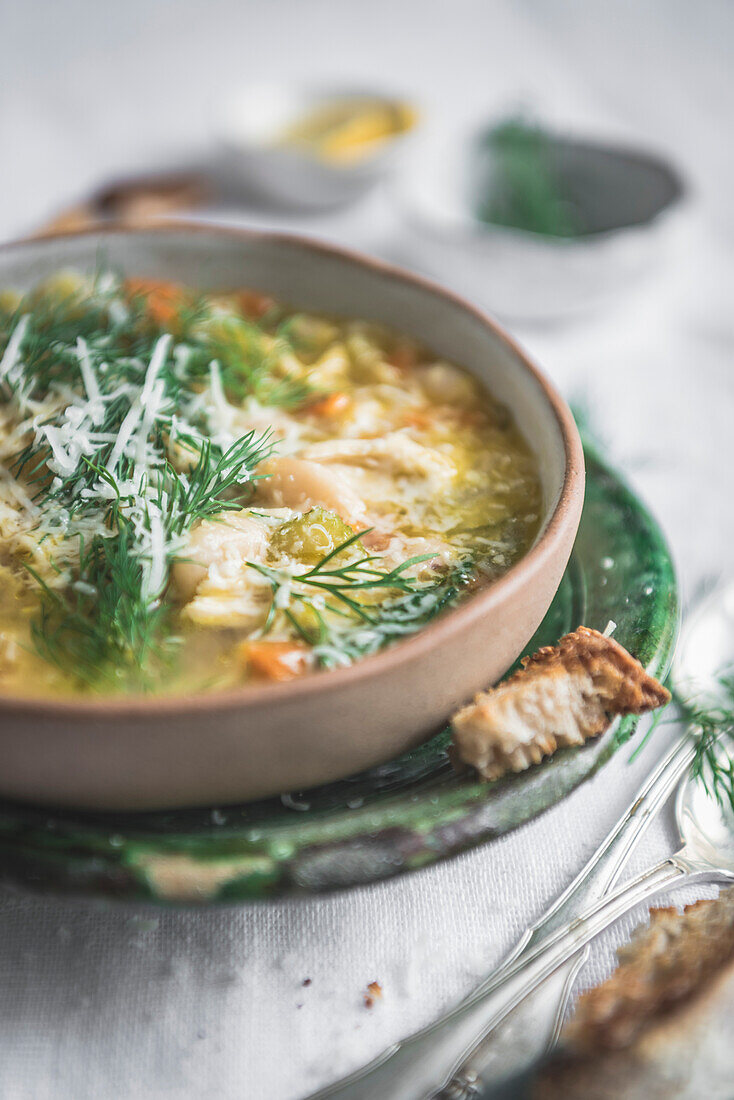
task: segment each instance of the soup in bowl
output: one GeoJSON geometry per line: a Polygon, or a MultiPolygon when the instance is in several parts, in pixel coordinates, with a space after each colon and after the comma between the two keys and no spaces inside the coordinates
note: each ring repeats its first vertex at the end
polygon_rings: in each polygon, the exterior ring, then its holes
{"type": "Polygon", "coordinates": [[[580,512],[583,466],[578,436],[563,402],[492,323],[449,295],[378,264],[295,239],[171,226],[143,231],[114,231],[9,246],[0,265],[0,573],[0,689],[10,764],[2,780],[5,794],[87,805],[143,806],[236,800],[313,784],[383,760],[438,727],[454,704],[503,673],[538,625],[565,567],[580,512]]]}

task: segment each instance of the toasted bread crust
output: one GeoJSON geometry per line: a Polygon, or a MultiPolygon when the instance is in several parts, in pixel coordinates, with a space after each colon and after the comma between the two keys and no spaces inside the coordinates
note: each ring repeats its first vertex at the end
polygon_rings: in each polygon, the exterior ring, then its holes
{"type": "Polygon", "coordinates": [[[699,901],[686,907],[681,914],[675,907],[650,909],[650,925],[638,928],[629,943],[618,950],[619,966],[605,982],[587,991],[579,998],[574,1016],[564,1032],[564,1040],[573,1050],[589,1052],[630,1046],[649,1022],[699,991],[720,968],[734,957],[734,887],[722,891],[717,899],[699,901]]]}
{"type": "Polygon", "coordinates": [[[597,631],[582,626],[561,639],[557,646],[545,647],[522,661],[523,667],[491,691],[478,694],[472,703],[458,711],[452,720],[454,762],[474,767],[482,778],[493,781],[508,772],[521,771],[564,746],[579,745],[603,732],[617,715],[640,714],[664,705],[670,698],[668,691],[643,669],[642,665],[618,643],[597,631]]]}
{"type": "Polygon", "coordinates": [[[734,1074],[734,1049],[731,1040],[734,1005],[734,889],[729,888],[713,900],[700,901],[680,912],[673,908],[650,910],[650,924],[637,930],[629,944],[619,950],[620,965],[606,982],[580,996],[573,1019],[564,1031],[562,1045],[540,1069],[530,1093],[534,1100],[693,1100],[731,1097],[734,1074]]]}
{"type": "Polygon", "coordinates": [[[561,665],[569,672],[578,667],[584,667],[593,678],[596,691],[614,705],[614,714],[640,714],[670,702],[670,693],[653,677],[648,674],[638,660],[614,639],[591,628],[579,626],[577,630],[564,636],[556,646],[543,647],[534,654],[522,660],[523,668],[510,677],[508,683],[518,680],[535,669],[561,665]]]}

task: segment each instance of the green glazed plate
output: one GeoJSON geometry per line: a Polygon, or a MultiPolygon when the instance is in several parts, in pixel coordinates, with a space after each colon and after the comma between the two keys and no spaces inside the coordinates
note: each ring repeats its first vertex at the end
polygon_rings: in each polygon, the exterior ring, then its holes
{"type": "MultiPolygon", "coordinates": [[[[174,904],[226,903],[296,894],[309,894],[375,881],[422,867],[505,833],[561,800],[604,763],[635,730],[635,719],[623,719],[595,742],[557,752],[553,758],[520,774],[492,783],[478,783],[471,776],[454,774],[447,757],[448,730],[402,757],[355,777],[302,793],[237,806],[130,814],[77,813],[0,802],[0,880],[44,891],[70,892],[174,904]]],[[[529,653],[582,624],[604,630],[610,619],[616,623],[615,638],[659,678],[666,675],[677,633],[679,611],[675,576],[665,539],[646,509],[614,472],[587,446],[587,486],[584,510],[573,556],[550,610],[528,648],[529,653]]]]}

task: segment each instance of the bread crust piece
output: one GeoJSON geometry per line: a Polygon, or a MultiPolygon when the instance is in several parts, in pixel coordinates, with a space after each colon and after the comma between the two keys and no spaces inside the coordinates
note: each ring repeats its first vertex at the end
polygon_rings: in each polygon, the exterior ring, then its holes
{"type": "Polygon", "coordinates": [[[529,1093],[533,1100],[727,1100],[733,1095],[734,1063],[731,1022],[734,1017],[734,889],[730,888],[712,900],[703,900],[686,907],[682,914],[673,908],[650,910],[650,926],[638,928],[629,943],[618,951],[620,966],[606,981],[583,994],[562,1037],[562,1046],[539,1069],[529,1093]]]}
{"type": "Polygon", "coordinates": [[[633,1043],[651,1020],[697,992],[734,956],[734,887],[722,891],[717,899],[699,901],[685,907],[681,914],[675,907],[651,908],[649,925],[637,928],[629,943],[618,949],[619,966],[604,983],[587,991],[579,998],[574,1016],[564,1031],[564,1042],[574,1050],[588,1052],[627,1047],[633,1043]]]}
{"type": "Polygon", "coordinates": [[[543,648],[521,662],[523,667],[491,691],[478,694],[472,703],[459,710],[452,719],[453,742],[452,753],[455,764],[472,766],[484,780],[494,780],[509,772],[520,772],[563,747],[581,744],[605,731],[617,715],[645,713],[669,702],[670,694],[622,645],[595,630],[581,626],[561,639],[557,646],[543,648]]]}

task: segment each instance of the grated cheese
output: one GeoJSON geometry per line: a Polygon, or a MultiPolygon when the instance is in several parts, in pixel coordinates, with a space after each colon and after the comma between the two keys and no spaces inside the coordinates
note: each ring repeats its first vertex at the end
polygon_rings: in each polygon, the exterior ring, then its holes
{"type": "Polygon", "coordinates": [[[29,322],[29,315],[26,314],[21,317],[10,338],[0,361],[0,379],[4,379],[8,374],[17,364],[19,360],[19,353],[29,322]]]}
{"type": "Polygon", "coordinates": [[[88,414],[93,424],[98,425],[102,423],[104,416],[104,410],[101,393],[93,369],[88,347],[84,339],[80,336],[77,340],[77,355],[84,384],[88,399],[88,414]]]}

